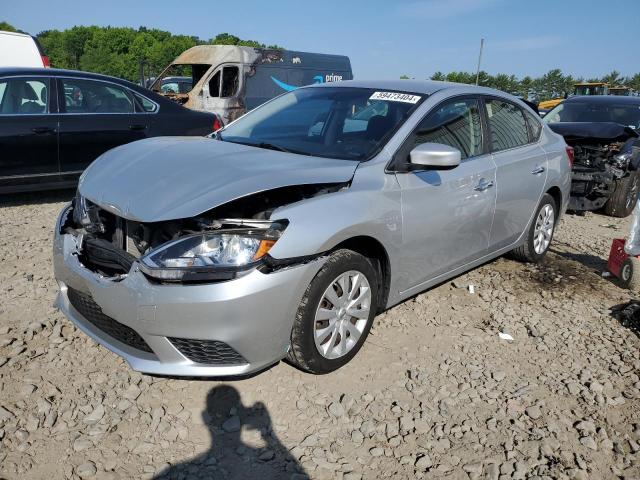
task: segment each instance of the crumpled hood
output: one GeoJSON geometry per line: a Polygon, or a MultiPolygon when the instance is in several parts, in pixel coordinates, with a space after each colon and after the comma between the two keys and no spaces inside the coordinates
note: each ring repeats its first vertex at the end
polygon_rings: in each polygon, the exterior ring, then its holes
{"type": "Polygon", "coordinates": [[[355,161],[321,158],[280,152],[199,137],[156,137],[127,144],[108,151],[91,164],[80,178],[79,191],[84,197],[117,215],[134,221],[153,222],[192,217],[235,199],[258,192],[293,185],[346,182],[352,178],[359,162],[355,161]]]}
{"type": "Polygon", "coordinates": [[[638,137],[638,132],[628,126],[613,122],[559,122],[557,123],[549,123],[548,125],[554,132],[563,136],[567,142],[586,139],[593,140],[612,141],[625,141],[630,138],[638,137]]]}

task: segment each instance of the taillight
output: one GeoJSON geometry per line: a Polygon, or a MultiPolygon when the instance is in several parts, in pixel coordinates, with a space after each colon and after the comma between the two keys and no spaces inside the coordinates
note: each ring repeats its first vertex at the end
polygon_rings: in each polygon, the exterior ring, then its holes
{"type": "Polygon", "coordinates": [[[48,56],[44,55],[41,56],[41,57],[43,64],[43,65],[45,68],[49,68],[50,66],[50,64],[48,56]]]}
{"type": "Polygon", "coordinates": [[[574,150],[572,147],[568,146],[567,145],[566,150],[567,156],[569,161],[570,167],[573,167],[574,159],[574,150]]]}
{"type": "Polygon", "coordinates": [[[213,123],[213,130],[214,132],[222,128],[222,125],[218,117],[216,117],[213,123]]]}

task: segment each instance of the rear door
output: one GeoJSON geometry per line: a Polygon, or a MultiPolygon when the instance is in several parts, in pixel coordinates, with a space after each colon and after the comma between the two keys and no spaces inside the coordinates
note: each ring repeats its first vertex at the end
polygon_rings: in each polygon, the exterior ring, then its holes
{"type": "Polygon", "coordinates": [[[60,145],[60,153],[61,173],[66,176],[76,176],[101,154],[114,147],[147,137],[151,120],[150,115],[143,113],[136,113],[136,102],[131,91],[120,85],[102,80],[66,77],[58,78],[59,98],[61,108],[59,141],[60,145]]]}
{"type": "Polygon", "coordinates": [[[28,184],[57,182],[59,173],[58,156],[58,123],[59,117],[56,112],[55,95],[51,96],[54,80],[47,77],[38,76],[30,77],[0,77],[0,189],[5,190],[12,187],[18,188],[28,184]]]}
{"type": "MultiPolygon", "coordinates": [[[[538,143],[541,129],[539,122],[531,123],[531,128],[528,127],[527,114],[520,106],[502,99],[487,97],[485,101],[485,111],[490,131],[489,139],[493,158],[496,165],[496,182],[497,192],[495,217],[491,235],[491,249],[496,250],[510,245],[517,240],[526,229],[539,202],[546,182],[547,170],[547,160],[545,152],[538,143]]],[[[536,122],[532,117],[530,122],[536,122]]]]}

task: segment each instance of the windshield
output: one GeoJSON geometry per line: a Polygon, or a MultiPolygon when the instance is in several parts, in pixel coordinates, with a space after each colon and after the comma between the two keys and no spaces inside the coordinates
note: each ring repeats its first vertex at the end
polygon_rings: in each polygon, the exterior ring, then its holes
{"type": "Polygon", "coordinates": [[[283,95],[250,112],[225,128],[216,137],[220,140],[309,155],[352,160],[365,160],[377,153],[400,125],[405,121],[425,96],[410,93],[378,91],[374,89],[339,87],[302,88],[283,95]]]}
{"type": "Polygon", "coordinates": [[[563,102],[556,107],[544,116],[543,122],[547,123],[570,122],[613,122],[625,125],[635,129],[640,129],[640,104],[613,104],[578,102],[563,102]]]}
{"type": "Polygon", "coordinates": [[[191,91],[193,87],[212,66],[208,64],[172,64],[153,82],[151,89],[156,92],[164,94],[170,94],[187,93],[191,91]]]}

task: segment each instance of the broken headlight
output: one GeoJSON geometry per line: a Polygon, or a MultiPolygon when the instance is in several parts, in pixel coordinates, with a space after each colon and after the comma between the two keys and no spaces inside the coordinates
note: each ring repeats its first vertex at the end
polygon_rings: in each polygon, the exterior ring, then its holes
{"type": "Polygon", "coordinates": [[[281,231],[273,229],[262,230],[244,230],[217,232],[206,232],[185,236],[157,248],[140,259],[142,271],[148,276],[165,281],[196,281],[221,280],[235,278],[238,272],[248,270],[257,264],[269,251],[279,238],[281,231]]]}
{"type": "Polygon", "coordinates": [[[99,216],[99,208],[84,197],[77,191],[73,203],[73,220],[77,227],[83,228],[90,233],[104,233],[104,226],[99,216]]]}

